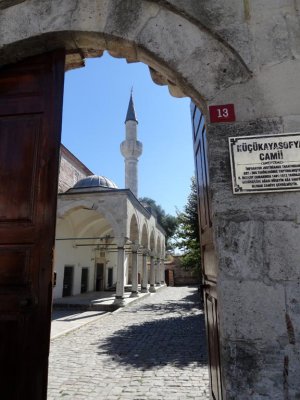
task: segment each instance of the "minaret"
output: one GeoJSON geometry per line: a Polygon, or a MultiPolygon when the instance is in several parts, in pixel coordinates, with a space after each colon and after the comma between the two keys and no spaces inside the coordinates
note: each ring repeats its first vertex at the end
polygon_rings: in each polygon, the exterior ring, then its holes
{"type": "Polygon", "coordinates": [[[125,122],[126,130],[126,139],[121,143],[120,147],[121,153],[125,159],[125,188],[129,188],[136,197],[138,197],[138,173],[137,166],[139,157],[142,153],[142,143],[137,140],[137,127],[138,123],[134,107],[132,90],[131,93],[125,122]]]}

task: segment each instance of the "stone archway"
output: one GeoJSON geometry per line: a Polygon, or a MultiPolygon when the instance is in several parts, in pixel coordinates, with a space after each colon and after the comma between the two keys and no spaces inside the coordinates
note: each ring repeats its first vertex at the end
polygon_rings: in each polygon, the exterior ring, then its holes
{"type": "Polygon", "coordinates": [[[76,68],[84,65],[83,57],[100,56],[105,49],[113,56],[125,58],[130,62],[143,62],[149,66],[152,78],[157,84],[168,84],[172,95],[190,97],[199,105],[204,105],[207,100],[211,99],[221,90],[232,85],[245,81],[250,78],[250,73],[240,56],[215,32],[211,32],[198,21],[184,17],[177,7],[164,6],[153,1],[143,0],[138,3],[128,0],[120,2],[116,0],[111,1],[101,0],[87,4],[84,0],[80,1],[67,0],[63,3],[55,1],[45,3],[35,0],[28,0],[16,6],[5,8],[0,16],[0,25],[2,29],[0,40],[0,66],[33,55],[40,54],[56,48],[65,48],[67,52],[67,68],[76,68]]]}
{"type": "MultiPolygon", "coordinates": [[[[84,57],[100,56],[105,49],[113,56],[126,58],[130,62],[140,61],[149,65],[151,76],[155,83],[168,86],[171,94],[177,96],[189,96],[197,104],[205,109],[206,101],[214,97],[220,90],[248,79],[250,74],[242,61],[224,41],[201,25],[184,17],[175,9],[168,8],[151,1],[141,1],[138,7],[135,1],[94,1],[87,6],[86,1],[42,2],[35,0],[28,0],[15,6],[4,9],[0,15],[0,24],[2,31],[0,42],[0,66],[61,47],[66,50],[66,69],[82,66],[84,57]]],[[[154,239],[147,238],[147,250],[155,247],[154,239]]],[[[143,284],[147,291],[147,272],[144,272],[145,280],[143,284]]],[[[143,257],[144,271],[146,264],[146,252],[143,257]]],[[[142,237],[142,243],[145,247],[145,237],[142,237]]],[[[153,286],[154,280],[152,275],[151,280],[153,286]]]]}

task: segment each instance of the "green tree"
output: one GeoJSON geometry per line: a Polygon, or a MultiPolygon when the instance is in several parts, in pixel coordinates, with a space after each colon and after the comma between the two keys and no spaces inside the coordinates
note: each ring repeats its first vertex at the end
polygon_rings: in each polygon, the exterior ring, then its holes
{"type": "Polygon", "coordinates": [[[153,215],[156,217],[158,222],[165,231],[166,233],[166,249],[169,250],[173,249],[173,246],[172,239],[174,235],[177,228],[177,219],[176,217],[166,213],[161,206],[156,203],[156,201],[150,198],[146,197],[143,197],[138,200],[146,207],[149,206],[153,215]]]}
{"type": "Polygon", "coordinates": [[[195,177],[191,177],[191,190],[187,200],[187,203],[182,212],[177,212],[177,219],[178,223],[175,236],[176,246],[183,254],[181,258],[182,266],[186,269],[193,270],[200,275],[201,267],[201,256],[199,236],[199,228],[197,200],[197,187],[195,177]]]}

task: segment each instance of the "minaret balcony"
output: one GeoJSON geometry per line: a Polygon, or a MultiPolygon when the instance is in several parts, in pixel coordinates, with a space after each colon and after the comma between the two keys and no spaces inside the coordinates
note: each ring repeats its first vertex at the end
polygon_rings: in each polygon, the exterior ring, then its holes
{"type": "Polygon", "coordinates": [[[120,148],[122,154],[125,158],[129,158],[133,157],[137,158],[141,155],[143,150],[143,146],[141,142],[140,141],[130,140],[126,140],[121,143],[120,148]]]}

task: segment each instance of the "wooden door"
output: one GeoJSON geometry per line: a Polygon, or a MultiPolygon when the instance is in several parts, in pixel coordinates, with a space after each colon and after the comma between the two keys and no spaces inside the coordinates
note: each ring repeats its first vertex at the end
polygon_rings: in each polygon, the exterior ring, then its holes
{"type": "Polygon", "coordinates": [[[0,360],[0,399],[19,400],[24,399],[37,400],[46,399],[52,289],[52,263],[55,227],[58,169],[61,123],[64,71],[64,51],[58,51],[33,58],[15,64],[0,68],[0,360]]]}
{"type": "Polygon", "coordinates": [[[108,268],[108,286],[109,288],[113,286],[113,268],[108,268]]]}
{"type": "Polygon", "coordinates": [[[191,109],[195,162],[197,186],[198,190],[198,207],[200,234],[202,265],[203,289],[203,295],[205,311],[210,371],[211,393],[212,400],[222,400],[222,387],[220,362],[219,339],[218,304],[216,287],[217,279],[217,273],[215,251],[213,241],[210,195],[209,188],[209,178],[208,169],[206,131],[204,115],[201,112],[194,104],[191,104],[191,109]]]}
{"type": "Polygon", "coordinates": [[[96,291],[101,291],[104,289],[103,285],[104,281],[104,264],[102,263],[97,263],[96,270],[96,291]]]}
{"type": "Polygon", "coordinates": [[[74,273],[73,275],[74,270],[73,266],[65,266],[64,269],[63,289],[63,293],[62,296],[65,297],[70,296],[72,295],[73,287],[73,279],[74,273]]]}
{"type": "Polygon", "coordinates": [[[88,291],[88,268],[82,268],[81,285],[81,293],[84,293],[88,291]]]}

